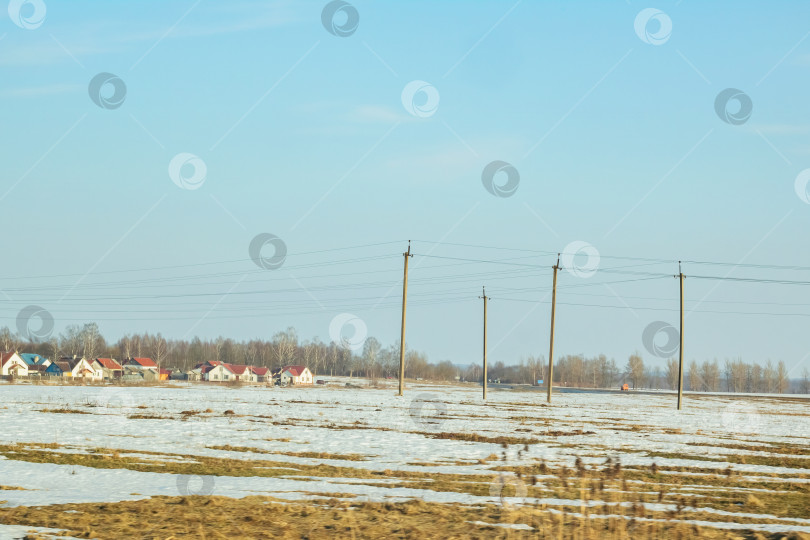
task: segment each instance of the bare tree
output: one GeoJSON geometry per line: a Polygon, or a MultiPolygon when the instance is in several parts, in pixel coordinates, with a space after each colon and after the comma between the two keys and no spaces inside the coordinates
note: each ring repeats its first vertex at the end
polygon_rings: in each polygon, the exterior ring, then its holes
{"type": "Polygon", "coordinates": [[[144,344],[145,339],[138,335],[133,335],[131,345],[132,352],[136,353],[132,356],[143,357],[143,351],[145,343],[144,344]]]}
{"type": "Polygon", "coordinates": [[[774,369],[772,361],[769,358],[766,362],[766,365],[763,372],[764,384],[764,388],[765,392],[770,393],[776,392],[777,388],[777,374],[775,369],[774,369]]]}
{"type": "Polygon", "coordinates": [[[634,389],[643,383],[644,371],[644,364],[640,355],[637,352],[629,357],[626,368],[625,368],[631,381],[633,388],[634,389]]]}
{"type": "Polygon", "coordinates": [[[133,355],[132,344],[132,340],[129,335],[124,335],[119,341],[119,348],[121,355],[125,358],[131,358],[133,355]]]}
{"type": "Polygon", "coordinates": [[[698,366],[693,360],[689,366],[688,372],[689,384],[689,389],[692,391],[699,391],[701,388],[701,379],[698,366]]]}
{"type": "Polygon", "coordinates": [[[293,360],[298,341],[297,332],[293,327],[289,327],[286,331],[278,332],[273,336],[273,340],[275,347],[276,362],[281,366],[286,365],[293,360]]]}
{"type": "Polygon", "coordinates": [[[48,343],[50,347],[51,358],[55,361],[59,359],[60,355],[60,351],[59,340],[57,336],[51,336],[48,343]]]}
{"type": "Polygon", "coordinates": [[[18,336],[14,333],[12,333],[8,327],[3,327],[0,331],[0,343],[2,343],[3,351],[11,352],[16,351],[19,347],[20,340],[18,336]]]}
{"type": "Polygon", "coordinates": [[[701,367],[700,375],[701,375],[702,388],[701,389],[705,391],[715,392],[719,390],[719,367],[717,361],[715,360],[711,362],[704,361],[701,367]]]}
{"type": "Polygon", "coordinates": [[[153,360],[157,363],[159,369],[160,369],[168,354],[168,344],[160,332],[151,338],[150,343],[150,347],[153,360]]]}
{"type": "Polygon", "coordinates": [[[106,348],[106,344],[103,337],[102,337],[97,324],[93,322],[94,323],[86,323],[81,329],[79,338],[82,346],[82,354],[88,361],[92,362],[97,356],[97,354],[106,348]]]}
{"type": "Polygon", "coordinates": [[[666,371],[666,378],[667,384],[670,389],[678,389],[679,369],[679,361],[673,357],[668,359],[667,358],[666,371]]]}
{"type": "Polygon", "coordinates": [[[790,386],[789,375],[784,362],[780,360],[777,365],[776,372],[776,391],[781,394],[788,392],[790,386]]]}
{"type": "Polygon", "coordinates": [[[367,376],[376,381],[378,374],[378,367],[377,362],[382,346],[376,338],[372,337],[368,337],[364,343],[362,356],[363,362],[363,368],[367,376]]]}
{"type": "Polygon", "coordinates": [[[313,346],[312,361],[315,368],[310,370],[315,374],[317,372],[321,372],[321,368],[325,371],[324,362],[325,364],[326,352],[325,347],[321,341],[316,338],[311,342],[313,346]]]}
{"type": "Polygon", "coordinates": [[[77,325],[68,325],[60,337],[60,349],[70,356],[75,356],[81,351],[83,346],[81,332],[81,328],[77,325]]]}

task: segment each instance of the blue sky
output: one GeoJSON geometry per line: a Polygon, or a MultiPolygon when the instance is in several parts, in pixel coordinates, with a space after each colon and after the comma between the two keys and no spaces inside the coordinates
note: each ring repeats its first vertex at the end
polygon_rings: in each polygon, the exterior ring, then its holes
{"type": "MultiPolygon", "coordinates": [[[[389,344],[399,337],[402,252],[413,239],[408,343],[434,360],[479,361],[482,284],[491,296],[489,334],[492,361],[547,354],[551,265],[571,242],[586,242],[600,254],[599,271],[587,277],[563,270],[559,277],[556,353],[608,354],[623,363],[634,350],[661,364],[642,344],[643,329],[653,321],[678,322],[677,260],[810,267],[806,239],[810,209],[794,188],[796,177],[810,166],[810,109],[806,106],[810,72],[809,5],[805,3],[673,2],[351,2],[360,24],[345,38],[331,34],[321,22],[326,2],[156,2],[136,4],[49,1],[21,5],[20,17],[0,16],[1,199],[5,210],[5,264],[0,275],[0,315],[11,328],[24,307],[37,304],[53,315],[56,334],[66,325],[96,320],[107,338],[145,330],[175,337],[266,337],[292,324],[304,336],[329,340],[329,324],[341,312],[362,318],[370,334],[389,344]],[[290,252],[281,269],[262,270],[248,257],[248,244],[261,232],[281,237],[290,252]],[[510,197],[496,197],[482,186],[482,170],[498,159],[519,172],[519,187],[510,197]],[[727,88],[739,89],[752,100],[751,116],[737,126],[723,121],[715,111],[715,97],[727,88]],[[127,86],[120,107],[101,108],[89,97],[88,84],[98,73],[112,73],[127,86]],[[181,189],[169,176],[169,163],[180,153],[194,154],[206,167],[198,189],[181,189]],[[439,97],[438,106],[415,116],[404,107],[402,91],[413,81],[425,81],[439,97]],[[633,22],[650,6],[659,13],[637,34],[633,22]],[[658,20],[671,21],[672,31],[662,35],[658,20]]],[[[797,370],[810,363],[806,326],[810,295],[804,285],[722,281],[687,277],[686,357],[692,359],[783,360],[797,370]]],[[[685,264],[685,275],[807,281],[808,270],[685,264]]],[[[424,108],[425,93],[407,101],[424,108]]]]}

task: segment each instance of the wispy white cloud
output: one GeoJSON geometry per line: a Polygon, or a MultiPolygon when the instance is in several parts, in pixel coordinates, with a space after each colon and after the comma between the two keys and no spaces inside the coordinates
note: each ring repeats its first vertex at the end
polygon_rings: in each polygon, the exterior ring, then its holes
{"type": "MultiPolygon", "coordinates": [[[[15,44],[7,39],[5,52],[0,58],[0,66],[34,66],[55,64],[60,62],[69,63],[75,62],[55,41],[44,41],[37,43],[15,44]]],[[[94,45],[72,43],[67,48],[74,57],[82,57],[111,52],[111,48],[104,48],[94,45]]]]}
{"type": "Polygon", "coordinates": [[[810,124],[752,124],[746,127],[748,131],[762,133],[768,135],[774,135],[778,136],[782,135],[786,136],[791,135],[802,135],[810,133],[810,124]]]}
{"type": "Polygon", "coordinates": [[[137,45],[153,43],[165,36],[166,40],[196,38],[247,32],[287,26],[303,19],[303,14],[297,13],[291,5],[284,3],[278,5],[254,2],[236,2],[221,5],[199,6],[184,22],[166,36],[166,32],[174,21],[164,20],[159,26],[147,25],[146,21],[128,21],[124,27],[119,20],[100,21],[88,21],[79,26],[67,28],[54,28],[54,34],[62,45],[45,41],[36,44],[28,43],[17,43],[6,39],[4,53],[0,58],[0,65],[7,66],[43,65],[74,61],[70,55],[80,59],[94,55],[138,52],[137,45]]]}
{"type": "Polygon", "coordinates": [[[401,113],[392,108],[380,105],[370,105],[355,106],[348,114],[347,120],[354,122],[367,123],[379,123],[390,124],[396,122],[409,122],[417,119],[403,112],[401,113]]]}
{"type": "MultiPolygon", "coordinates": [[[[427,182],[434,183],[437,178],[449,182],[454,182],[460,176],[469,175],[470,171],[478,171],[479,165],[471,156],[467,149],[451,143],[424,153],[412,153],[405,156],[399,156],[387,161],[386,166],[392,170],[408,171],[412,173],[421,172],[414,178],[422,178],[427,182]]],[[[475,178],[474,174],[469,178],[475,178]]]]}
{"type": "Polygon", "coordinates": [[[86,91],[86,85],[60,83],[33,87],[23,87],[0,89],[0,98],[27,98],[68,93],[86,91]]]}

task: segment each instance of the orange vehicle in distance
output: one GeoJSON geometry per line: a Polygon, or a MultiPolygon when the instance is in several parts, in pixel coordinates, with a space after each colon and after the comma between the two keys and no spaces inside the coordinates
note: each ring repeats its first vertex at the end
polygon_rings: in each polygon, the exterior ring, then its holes
{"type": "Polygon", "coordinates": [[[621,386],[621,391],[629,391],[630,389],[629,384],[625,383],[621,386]]]}

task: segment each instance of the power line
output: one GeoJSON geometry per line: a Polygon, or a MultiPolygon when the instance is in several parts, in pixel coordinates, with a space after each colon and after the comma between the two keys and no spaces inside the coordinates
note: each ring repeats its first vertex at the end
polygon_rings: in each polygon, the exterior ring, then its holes
{"type": "MultiPolygon", "coordinates": [[[[138,272],[144,272],[160,270],[178,269],[223,264],[254,262],[249,258],[247,259],[236,259],[220,261],[193,263],[178,265],[171,265],[156,267],[151,267],[128,269],[92,272],[93,275],[138,272]]],[[[288,253],[287,257],[299,256],[337,251],[341,251],[401,243],[403,241],[390,241],[377,243],[343,247],[331,248],[306,252],[288,253]]],[[[39,278],[80,277],[85,277],[88,273],[72,273],[70,274],[59,274],[40,276],[27,276],[0,277],[0,280],[15,280],[39,278]]]]}

